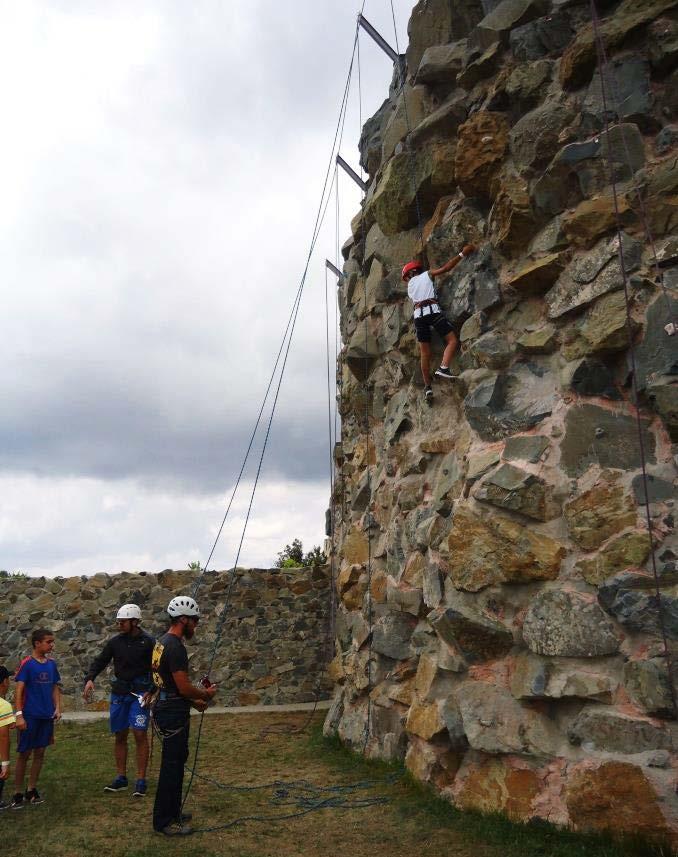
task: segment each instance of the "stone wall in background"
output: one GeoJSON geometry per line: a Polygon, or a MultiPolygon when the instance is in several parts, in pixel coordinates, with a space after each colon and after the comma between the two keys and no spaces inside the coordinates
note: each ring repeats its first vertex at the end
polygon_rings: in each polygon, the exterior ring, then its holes
{"type": "Polygon", "coordinates": [[[668,644],[678,659],[678,587],[675,509],[678,438],[678,336],[668,337],[663,327],[678,315],[678,0],[628,0],[602,3],[602,33],[609,56],[606,114],[588,0],[420,0],[411,14],[404,89],[394,88],[362,132],[359,156],[370,177],[365,202],[353,221],[339,293],[343,347],[339,363],[343,436],[335,454],[339,610],[332,675],[337,689],[325,729],[373,757],[403,758],[411,772],[458,805],[591,828],[677,836],[678,826],[676,726],[652,576],[639,443],[641,433],[649,477],[649,507],[668,644]],[[402,264],[425,250],[429,266],[440,266],[470,241],[481,249],[437,283],[444,310],[460,330],[461,351],[453,366],[456,381],[434,381],[435,403],[426,407],[402,264]],[[627,320],[610,174],[617,181],[623,258],[629,274],[630,316],[627,320]],[[640,425],[633,402],[628,329],[634,339],[640,425]]]}
{"type": "MultiPolygon", "coordinates": [[[[328,569],[274,569],[237,569],[211,679],[219,684],[218,704],[225,705],[275,704],[313,701],[321,680],[321,698],[328,698],[327,683],[321,666],[327,662],[329,574],[328,569]]],[[[174,595],[190,593],[196,574],[191,571],[165,571],[158,574],[144,573],[97,574],[92,577],[0,579],[0,662],[12,670],[30,650],[30,631],[43,625],[56,633],[55,657],[61,671],[65,709],[106,708],[109,684],[106,672],[98,678],[95,703],[86,707],[81,697],[84,673],[106,640],[115,633],[115,615],[120,605],[131,602],[142,607],[144,629],[156,636],[167,630],[166,606],[174,595]]],[[[203,575],[197,597],[203,616],[194,639],[187,643],[191,675],[196,681],[206,672],[215,639],[217,622],[224,606],[231,579],[230,572],[209,572],[203,575]]]]}

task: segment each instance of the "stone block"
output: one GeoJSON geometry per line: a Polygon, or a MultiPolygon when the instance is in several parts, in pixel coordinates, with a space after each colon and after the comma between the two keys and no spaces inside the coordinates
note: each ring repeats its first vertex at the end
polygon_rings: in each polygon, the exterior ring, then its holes
{"type": "MultiPolygon", "coordinates": [[[[577,259],[565,270],[551,290],[545,296],[549,318],[554,319],[587,305],[597,298],[610,292],[623,288],[623,280],[619,267],[618,247],[619,241],[615,236],[612,240],[604,239],[589,253],[577,259]]],[[[622,244],[627,271],[631,272],[637,268],[640,262],[642,248],[639,242],[624,234],[622,244]]]]}
{"type": "Polygon", "coordinates": [[[468,772],[456,797],[456,804],[462,809],[491,813],[502,812],[515,821],[527,821],[534,816],[533,805],[542,788],[537,773],[529,768],[513,766],[502,757],[483,759],[468,772]]]}
{"type": "Polygon", "coordinates": [[[551,489],[544,480],[511,464],[503,464],[479,485],[472,493],[476,500],[487,502],[502,508],[517,512],[540,521],[545,521],[560,515],[560,506],[555,502],[551,489]]]}
{"type": "Polygon", "coordinates": [[[498,172],[508,145],[509,129],[508,123],[503,114],[487,111],[479,111],[459,128],[455,162],[455,172],[457,183],[466,196],[472,197],[476,196],[489,197],[491,192],[491,182],[498,172]]]}
{"type": "Polygon", "coordinates": [[[600,702],[610,702],[619,682],[611,672],[617,668],[615,664],[569,658],[542,658],[529,654],[522,654],[517,657],[515,667],[511,679],[511,691],[517,699],[560,699],[575,698],[592,700],[600,702]]]}
{"type": "MultiPolygon", "coordinates": [[[[584,404],[570,408],[566,416],[565,427],[565,435],[561,443],[561,465],[569,476],[577,477],[583,474],[592,463],[600,466],[633,470],[641,466],[638,444],[637,424],[635,418],[625,414],[613,412],[591,404],[584,404]]],[[[655,437],[649,430],[649,422],[643,419],[641,425],[647,463],[655,463],[655,437]]]]}
{"type": "Polygon", "coordinates": [[[624,667],[623,674],[624,688],[635,703],[645,713],[656,716],[674,719],[677,715],[672,698],[669,680],[669,671],[665,658],[653,658],[646,660],[636,660],[627,662],[624,667]]]}
{"type": "MultiPolygon", "coordinates": [[[[628,36],[675,5],[675,0],[643,0],[639,3],[632,0],[623,0],[613,15],[605,19],[600,26],[600,37],[605,45],[608,55],[612,53],[628,36]]],[[[586,83],[590,78],[596,64],[596,44],[594,30],[592,24],[586,24],[578,30],[574,39],[564,51],[561,61],[559,74],[562,86],[567,89],[575,89],[586,83]]]]}
{"type": "Polygon", "coordinates": [[[634,500],[620,484],[602,482],[595,485],[565,506],[564,515],[570,535],[581,547],[588,551],[598,548],[609,538],[627,528],[635,525],[637,516],[634,500]]]}
{"type": "Polygon", "coordinates": [[[665,728],[656,725],[648,719],[637,718],[611,709],[605,706],[590,706],[584,708],[568,731],[568,736],[571,743],[582,746],[589,751],[624,753],[637,753],[660,749],[672,749],[671,736],[665,728]]]}
{"type": "Polygon", "coordinates": [[[537,19],[512,30],[509,37],[510,48],[514,57],[521,62],[527,62],[535,60],[552,53],[559,55],[571,40],[574,34],[567,16],[564,12],[556,12],[547,16],[537,19]]]}
{"type": "Polygon", "coordinates": [[[504,689],[479,681],[464,684],[456,694],[466,736],[471,748],[491,754],[523,754],[537,756],[555,756],[563,743],[563,737],[555,723],[544,715],[520,703],[504,689]]]}
{"type": "Polygon", "coordinates": [[[453,84],[462,69],[468,50],[466,41],[462,39],[448,44],[431,46],[424,51],[416,73],[415,80],[417,84],[425,84],[429,86],[444,84],[453,84]]]}
{"type": "Polygon", "coordinates": [[[415,624],[414,620],[401,613],[390,613],[376,621],[374,626],[372,648],[375,652],[397,660],[402,660],[410,656],[410,640],[415,624]]]}
{"type": "Polygon", "coordinates": [[[522,296],[526,295],[541,294],[552,287],[563,268],[563,259],[561,253],[553,253],[536,260],[530,260],[508,279],[508,285],[522,296]]]}
{"type": "Polygon", "coordinates": [[[427,620],[441,640],[454,648],[470,663],[495,659],[506,654],[513,645],[513,635],[506,626],[462,604],[456,606],[440,607],[428,614],[427,620]]]}
{"type": "Polygon", "coordinates": [[[616,537],[602,548],[597,555],[590,559],[583,559],[576,566],[586,581],[593,585],[598,585],[613,575],[631,567],[642,567],[650,554],[650,542],[647,532],[635,531],[616,537]]]}
{"type": "Polygon", "coordinates": [[[641,769],[637,765],[616,761],[608,761],[593,769],[587,765],[574,772],[567,785],[565,800],[572,824],[579,830],[615,831],[619,833],[654,837],[669,833],[667,825],[659,806],[657,794],[641,769]]]}
{"type": "Polygon", "coordinates": [[[528,332],[524,334],[517,340],[516,344],[519,350],[526,354],[549,354],[556,350],[558,343],[556,328],[552,324],[547,324],[534,331],[528,332]]]}
{"type": "MultiPolygon", "coordinates": [[[[598,599],[603,608],[628,629],[632,631],[661,636],[660,620],[653,575],[647,573],[635,572],[622,572],[607,580],[598,589],[598,599]]],[[[670,640],[678,640],[678,595],[671,576],[661,577],[659,581],[661,600],[661,607],[666,635],[670,640]]]]}
{"type": "Polygon", "coordinates": [[[552,376],[528,364],[513,367],[509,373],[499,374],[489,381],[480,384],[464,399],[464,409],[468,422],[483,440],[497,440],[530,428],[536,425],[552,412],[555,400],[554,380],[552,376]]]}
{"type": "Polygon", "coordinates": [[[614,627],[597,603],[585,595],[573,591],[557,590],[548,590],[537,595],[528,608],[523,627],[523,636],[532,653],[549,656],[582,657],[596,657],[617,653],[620,642],[614,627]]]}
{"type": "Polygon", "coordinates": [[[523,436],[515,436],[507,439],[502,456],[509,461],[516,460],[526,461],[532,463],[537,463],[542,459],[544,452],[548,449],[550,442],[548,437],[541,435],[527,435],[523,436]]]}
{"type": "Polygon", "coordinates": [[[440,713],[440,709],[437,702],[429,703],[422,703],[414,701],[407,715],[406,730],[410,733],[418,736],[426,740],[430,740],[441,733],[446,729],[446,725],[440,713]]]}

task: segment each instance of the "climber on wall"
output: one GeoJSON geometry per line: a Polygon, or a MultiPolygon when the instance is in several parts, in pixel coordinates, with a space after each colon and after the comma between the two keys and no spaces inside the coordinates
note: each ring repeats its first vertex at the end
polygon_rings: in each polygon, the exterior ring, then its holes
{"type": "Polygon", "coordinates": [[[430,401],[433,397],[430,368],[431,354],[431,330],[434,329],[445,343],[445,347],[440,367],[436,370],[435,376],[453,380],[449,365],[456,351],[458,343],[458,333],[443,313],[437,299],[433,279],[453,270],[461,260],[474,252],[477,248],[472,244],[466,244],[459,254],[439,268],[425,271],[421,262],[411,261],[402,268],[402,279],[408,284],[408,295],[414,304],[414,322],[419,349],[422,374],[425,386],[425,398],[430,401]]]}

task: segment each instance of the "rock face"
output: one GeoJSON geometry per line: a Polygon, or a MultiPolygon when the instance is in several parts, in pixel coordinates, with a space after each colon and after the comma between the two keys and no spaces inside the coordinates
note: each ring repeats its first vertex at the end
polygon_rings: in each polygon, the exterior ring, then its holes
{"type": "MultiPolygon", "coordinates": [[[[678,655],[678,536],[675,532],[678,452],[678,337],[665,329],[678,315],[678,0],[628,0],[599,6],[608,66],[598,69],[590,10],[581,0],[420,0],[412,11],[404,81],[365,124],[359,149],[371,180],[344,249],[345,275],[338,290],[343,347],[340,356],[342,438],[338,448],[334,498],[338,601],[334,657],[335,703],[325,728],[371,756],[406,759],[407,769],[461,806],[503,812],[522,820],[542,818],[577,827],[667,833],[678,842],[678,806],[669,771],[676,769],[674,692],[662,646],[665,634],[673,663],[678,655]],[[469,242],[478,249],[436,280],[438,298],[460,341],[450,368],[455,380],[433,379],[434,403],[424,403],[420,356],[400,267],[412,257],[439,269],[469,242]]],[[[434,332],[431,359],[440,360],[443,344],[434,332]]]]}

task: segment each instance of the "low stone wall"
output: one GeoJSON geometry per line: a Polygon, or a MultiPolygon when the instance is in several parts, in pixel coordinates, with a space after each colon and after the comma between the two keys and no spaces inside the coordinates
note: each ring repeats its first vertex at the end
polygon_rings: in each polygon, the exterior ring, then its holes
{"type": "MultiPolygon", "coordinates": [[[[313,701],[327,650],[329,572],[327,568],[305,569],[237,569],[230,596],[228,610],[211,677],[220,686],[218,701],[220,705],[286,704],[313,701]]],[[[119,606],[130,601],[141,606],[145,631],[157,636],[167,629],[166,605],[174,595],[189,593],[197,575],[191,571],[164,571],[158,574],[144,573],[97,574],[92,577],[0,579],[0,662],[12,670],[30,650],[30,632],[43,625],[56,634],[55,658],[61,670],[65,709],[106,708],[109,684],[106,672],[98,678],[95,701],[87,707],[81,697],[84,672],[107,638],[116,633],[115,615],[119,606]]],[[[188,642],[190,669],[195,680],[206,671],[215,640],[217,622],[226,602],[231,572],[207,572],[203,576],[197,598],[204,616],[193,641],[188,642]]],[[[324,686],[320,698],[329,696],[324,686]]]]}

